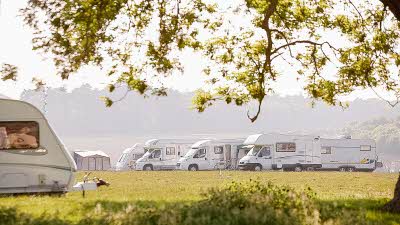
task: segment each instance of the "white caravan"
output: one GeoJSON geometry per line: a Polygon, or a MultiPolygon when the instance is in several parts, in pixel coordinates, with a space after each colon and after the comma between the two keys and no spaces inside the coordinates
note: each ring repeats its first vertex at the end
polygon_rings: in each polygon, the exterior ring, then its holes
{"type": "Polygon", "coordinates": [[[175,139],[151,139],[146,142],[144,146],[146,153],[140,158],[136,161],[135,166],[135,170],[174,170],[180,157],[184,155],[189,151],[191,146],[195,141],[182,139],[183,140],[175,139]]]}
{"type": "Polygon", "coordinates": [[[116,171],[120,171],[133,170],[135,169],[134,166],[137,159],[141,158],[144,154],[144,148],[143,144],[136,143],[135,145],[130,148],[125,149],[122,154],[118,160],[116,164],[116,171]]]}
{"type": "Polygon", "coordinates": [[[40,111],[32,105],[25,102],[6,99],[0,99],[0,193],[25,193],[48,192],[64,192],[70,189],[74,180],[74,173],[76,169],[75,163],[71,156],[50,126],[48,122],[40,111]]]}
{"type": "Polygon", "coordinates": [[[205,140],[199,141],[192,145],[190,151],[186,153],[186,155],[179,160],[177,164],[177,168],[181,170],[189,170],[193,171],[200,170],[228,169],[235,169],[237,165],[239,155],[240,156],[245,156],[244,152],[245,150],[240,147],[243,145],[243,139],[233,139],[231,140],[205,140]]]}
{"type": "Polygon", "coordinates": [[[321,170],[353,171],[374,171],[379,165],[375,141],[370,139],[352,139],[348,138],[336,139],[325,139],[320,139],[321,147],[321,158],[322,166],[321,170]]]}
{"type": "Polygon", "coordinates": [[[321,166],[320,142],[318,137],[295,135],[273,134],[256,134],[248,137],[244,142],[244,148],[250,149],[247,155],[240,160],[239,165],[239,169],[260,171],[261,170],[267,170],[278,169],[299,171],[306,170],[314,170],[320,168],[321,166]]]}

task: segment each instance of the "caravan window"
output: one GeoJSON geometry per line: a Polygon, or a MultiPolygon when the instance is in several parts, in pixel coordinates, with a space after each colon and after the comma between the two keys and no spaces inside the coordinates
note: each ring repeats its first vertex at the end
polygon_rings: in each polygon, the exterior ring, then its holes
{"type": "Polygon", "coordinates": [[[175,155],[175,147],[166,147],[166,155],[175,155]]]}
{"type": "Polygon", "coordinates": [[[276,146],[276,151],[279,152],[295,152],[296,150],[296,144],[292,142],[286,142],[284,143],[277,143],[276,146]]]}
{"type": "Polygon", "coordinates": [[[8,150],[29,149],[35,149],[39,148],[39,126],[37,122],[29,121],[22,121],[18,122],[0,122],[0,150],[8,150]]]}
{"type": "Polygon", "coordinates": [[[322,146],[321,149],[321,154],[332,154],[332,147],[330,146],[322,146]]]}
{"type": "Polygon", "coordinates": [[[214,149],[214,153],[217,154],[223,154],[223,146],[215,146],[214,149]]]}
{"type": "Polygon", "coordinates": [[[371,151],[371,146],[369,145],[361,145],[360,147],[360,151],[371,151]]]}

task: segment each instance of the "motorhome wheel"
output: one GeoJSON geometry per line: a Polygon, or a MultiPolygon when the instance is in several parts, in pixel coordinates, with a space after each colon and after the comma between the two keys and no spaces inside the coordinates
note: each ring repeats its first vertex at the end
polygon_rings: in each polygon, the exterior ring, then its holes
{"type": "Polygon", "coordinates": [[[152,171],[153,170],[153,166],[151,165],[145,165],[143,169],[143,170],[148,171],[152,171]]]}
{"type": "Polygon", "coordinates": [[[296,166],[294,169],[295,172],[301,172],[302,171],[302,167],[300,166],[296,166]]]}
{"type": "Polygon", "coordinates": [[[188,168],[189,171],[197,171],[198,170],[198,166],[196,165],[190,165],[188,168]]]}
{"type": "Polygon", "coordinates": [[[346,170],[349,172],[354,172],[356,170],[352,167],[350,167],[346,170]]]}
{"type": "Polygon", "coordinates": [[[316,169],[313,167],[307,167],[307,169],[305,170],[310,171],[314,171],[316,169]]]}
{"type": "Polygon", "coordinates": [[[344,167],[340,167],[339,170],[341,172],[346,172],[346,168],[344,167]]]}
{"type": "Polygon", "coordinates": [[[258,164],[254,167],[254,171],[261,171],[262,167],[262,166],[258,164]]]}

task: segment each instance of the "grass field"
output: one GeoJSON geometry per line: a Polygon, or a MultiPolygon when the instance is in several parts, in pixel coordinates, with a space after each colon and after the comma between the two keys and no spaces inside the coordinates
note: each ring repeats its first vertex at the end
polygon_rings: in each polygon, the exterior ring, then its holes
{"type": "MultiPolygon", "coordinates": [[[[89,213],[101,206],[102,210],[116,212],[126,209],[130,205],[153,205],[160,206],[179,203],[188,204],[193,204],[205,198],[202,194],[214,187],[223,187],[234,181],[247,181],[251,179],[266,183],[271,182],[279,186],[286,185],[300,191],[309,188],[316,193],[316,200],[319,205],[339,206],[341,208],[365,211],[366,215],[374,220],[381,220],[388,224],[400,224],[400,216],[380,212],[379,208],[393,196],[393,191],[398,174],[364,173],[311,172],[296,173],[292,172],[254,172],[226,171],[221,174],[217,171],[203,172],[166,171],[161,172],[95,172],[93,176],[101,177],[112,184],[108,187],[101,187],[97,191],[87,192],[84,199],[81,192],[72,192],[62,196],[0,196],[0,209],[6,209],[10,208],[33,218],[40,218],[45,215],[70,223],[77,223],[89,213]]],[[[79,173],[76,180],[81,180],[83,173],[79,173]]],[[[0,210],[0,219],[2,211],[0,210]]]]}

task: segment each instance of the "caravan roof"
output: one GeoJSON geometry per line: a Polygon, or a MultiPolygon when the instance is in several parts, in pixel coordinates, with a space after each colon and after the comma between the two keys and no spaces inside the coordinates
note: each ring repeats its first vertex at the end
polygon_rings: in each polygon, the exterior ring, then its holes
{"type": "Polygon", "coordinates": [[[192,148],[197,148],[204,145],[211,143],[220,144],[242,144],[244,140],[245,139],[209,139],[207,140],[203,140],[195,142],[192,146],[192,148]]]}
{"type": "Polygon", "coordinates": [[[198,141],[198,139],[151,139],[147,141],[146,142],[144,146],[146,147],[157,146],[158,146],[166,144],[192,144],[198,141]]]}
{"type": "Polygon", "coordinates": [[[243,144],[246,145],[258,145],[268,144],[281,141],[296,140],[312,140],[320,137],[316,136],[308,135],[299,135],[285,134],[273,133],[269,133],[267,134],[256,134],[248,136],[246,140],[245,140],[243,144]]]}

